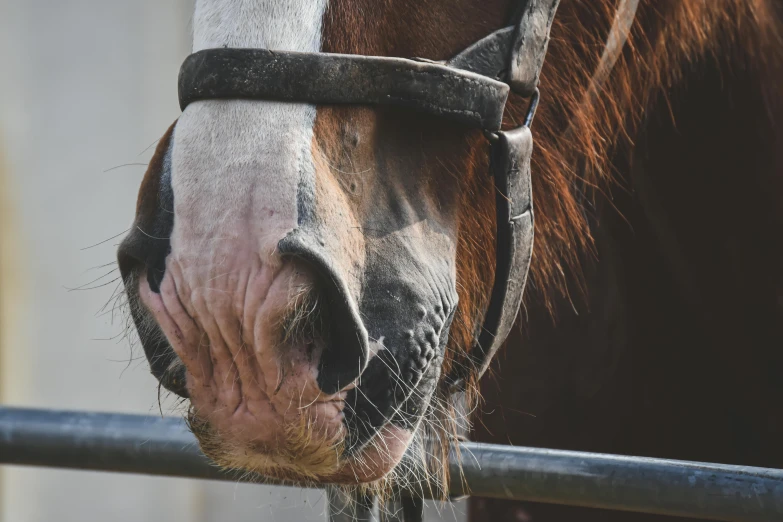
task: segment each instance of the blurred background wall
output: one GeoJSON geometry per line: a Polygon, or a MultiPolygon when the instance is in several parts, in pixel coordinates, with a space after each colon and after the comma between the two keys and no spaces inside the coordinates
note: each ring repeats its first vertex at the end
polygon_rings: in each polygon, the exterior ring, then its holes
{"type": "MultiPolygon", "coordinates": [[[[149,374],[142,354],[121,337],[123,322],[119,316],[101,312],[117,286],[113,255],[119,238],[132,221],[137,189],[157,139],[179,114],[175,86],[179,65],[190,49],[190,23],[194,0],[0,0],[0,402],[11,405],[68,409],[158,414],[157,384],[149,374]],[[68,291],[83,286],[92,289],[68,291]]],[[[301,521],[325,519],[326,503],[322,492],[137,476],[0,467],[0,522],[131,521],[301,521]]],[[[444,519],[462,519],[463,505],[440,507],[444,519]]],[[[163,413],[178,413],[164,401],[163,413]]],[[[432,506],[429,515],[439,517],[432,506]]]]}

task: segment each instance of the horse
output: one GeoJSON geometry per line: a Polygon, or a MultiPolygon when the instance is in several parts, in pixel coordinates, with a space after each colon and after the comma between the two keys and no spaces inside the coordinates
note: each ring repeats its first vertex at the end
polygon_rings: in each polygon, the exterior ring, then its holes
{"type": "MultiPolygon", "coordinates": [[[[492,405],[491,384],[478,385],[482,367],[474,361],[475,341],[494,294],[500,224],[495,208],[504,203],[488,175],[493,134],[427,114],[395,107],[235,99],[200,99],[186,105],[181,117],[163,135],[141,185],[133,228],[119,248],[118,258],[133,320],[153,372],[164,388],[190,400],[188,420],[204,452],[220,466],[301,482],[375,485],[404,479],[410,469],[404,456],[417,447],[428,461],[427,468],[447,481],[445,455],[460,430],[451,376],[458,371],[468,412],[483,394],[492,405]]],[[[579,294],[592,298],[594,255],[602,253],[601,214],[628,217],[605,195],[624,190],[626,171],[650,181],[650,169],[633,171],[641,162],[632,161],[658,93],[683,85],[689,65],[719,53],[722,36],[748,56],[756,79],[777,73],[780,12],[771,0],[666,3],[643,2],[623,55],[601,86],[593,82],[618,6],[610,0],[564,1],[554,18],[548,56],[541,74],[531,192],[537,214],[528,295],[518,321],[530,341],[513,332],[512,345],[537,346],[535,313],[552,318],[564,301],[580,307],[579,294]]],[[[544,3],[506,0],[326,0],[287,2],[276,0],[197,0],[193,22],[195,51],[226,48],[268,49],[267,61],[284,60],[288,52],[424,58],[418,67],[447,76],[437,65],[489,34],[506,27],[519,11],[544,3]]],[[[505,106],[503,130],[519,126],[532,116],[529,100],[512,92],[505,106]]],[[[476,438],[505,437],[484,415],[473,432],[476,438]]],[[[503,371],[519,370],[510,358],[521,350],[509,348],[503,371]]],[[[771,93],[752,100],[773,105],[777,98],[771,93]]],[[[560,331],[560,326],[541,332],[541,343],[560,331]]]]}

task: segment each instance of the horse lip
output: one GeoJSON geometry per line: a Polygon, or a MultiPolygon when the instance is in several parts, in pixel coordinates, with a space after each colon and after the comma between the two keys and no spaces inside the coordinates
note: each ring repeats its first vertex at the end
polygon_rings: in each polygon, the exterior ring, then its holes
{"type": "Polygon", "coordinates": [[[278,244],[278,252],[283,256],[294,257],[310,265],[322,280],[329,306],[332,310],[332,338],[321,356],[317,381],[322,392],[327,395],[334,395],[354,383],[365,370],[370,358],[368,334],[361,319],[356,301],[351,295],[345,282],[325,251],[322,243],[312,234],[298,228],[287,234],[278,244]]]}

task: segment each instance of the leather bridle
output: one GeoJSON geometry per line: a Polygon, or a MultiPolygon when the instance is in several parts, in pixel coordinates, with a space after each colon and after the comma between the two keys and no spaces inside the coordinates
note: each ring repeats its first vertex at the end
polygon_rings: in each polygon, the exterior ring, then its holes
{"type": "MultiPolygon", "coordinates": [[[[509,333],[520,308],[533,248],[534,222],[530,172],[530,161],[533,143],[530,129],[538,100],[538,82],[559,0],[520,0],[512,24],[481,39],[446,62],[390,57],[230,48],[206,49],[188,56],[182,66],[179,78],[179,97],[182,110],[195,101],[218,99],[251,99],[326,104],[386,105],[409,108],[483,130],[491,142],[491,173],[496,189],[497,234],[495,279],[489,305],[471,353],[472,368],[461,366],[446,378],[452,389],[458,390],[472,369],[480,377],[509,333]],[[503,132],[501,126],[509,91],[531,99],[524,126],[503,132]]],[[[585,97],[585,103],[591,103],[608,77],[626,42],[640,0],[619,0],[615,18],[602,56],[585,97]]]]}
{"type": "MultiPolygon", "coordinates": [[[[404,107],[448,119],[468,127],[482,129],[492,145],[490,168],[496,191],[497,234],[495,279],[489,305],[470,356],[473,364],[469,367],[462,365],[445,378],[453,391],[459,390],[472,370],[480,378],[510,332],[519,311],[533,249],[534,221],[530,168],[533,141],[530,129],[539,97],[538,88],[539,75],[546,55],[550,30],[560,0],[520,0],[512,24],[481,39],[446,62],[390,57],[228,48],[202,50],[186,58],[179,75],[179,97],[182,110],[195,101],[219,99],[255,99],[320,104],[386,105],[404,107]],[[527,117],[521,127],[507,131],[500,130],[509,91],[530,99],[527,117]]],[[[603,53],[582,103],[593,103],[608,78],[626,43],[640,0],[618,0],[616,15],[603,53]]]]}

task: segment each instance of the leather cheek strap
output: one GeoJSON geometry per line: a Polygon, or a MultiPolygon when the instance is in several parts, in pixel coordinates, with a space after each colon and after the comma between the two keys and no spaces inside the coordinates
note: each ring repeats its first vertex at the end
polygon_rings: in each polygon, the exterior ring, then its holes
{"type": "Polygon", "coordinates": [[[508,72],[508,81],[513,91],[525,97],[532,96],[538,85],[539,77],[547,52],[550,35],[550,31],[560,0],[527,0],[520,17],[512,46],[510,60],[510,68],[508,72]]]}
{"type": "Polygon", "coordinates": [[[520,308],[531,260],[534,240],[534,214],[533,209],[530,165],[533,148],[533,138],[529,127],[524,126],[513,130],[498,133],[498,138],[492,146],[491,171],[496,190],[497,237],[496,244],[496,263],[495,278],[490,301],[478,339],[469,355],[473,365],[455,367],[447,378],[446,384],[455,391],[463,386],[471,371],[476,370],[479,377],[485,372],[495,354],[503,344],[515,322],[520,308]]]}
{"type": "MultiPolygon", "coordinates": [[[[532,201],[530,191],[515,185],[525,178],[528,189],[530,181],[529,166],[532,141],[528,127],[534,114],[538,79],[547,52],[550,30],[560,0],[523,0],[516,27],[512,26],[496,31],[468,48],[450,61],[451,65],[508,81],[513,91],[526,96],[534,95],[525,127],[506,133],[499,133],[499,139],[493,144],[492,161],[492,173],[497,191],[497,233],[496,274],[490,304],[470,356],[473,367],[456,369],[446,378],[446,383],[455,391],[462,387],[472,368],[480,378],[488,367],[492,358],[505,340],[517,316],[529,267],[533,241],[533,224],[532,201]],[[527,201],[531,201],[529,221],[520,212],[527,201]],[[515,159],[522,165],[523,173],[502,166],[513,165],[515,159]],[[506,174],[510,178],[504,185],[506,174]]],[[[619,0],[614,21],[608,35],[605,48],[582,103],[592,103],[607,80],[627,41],[639,6],[639,0],[619,0]]]]}

